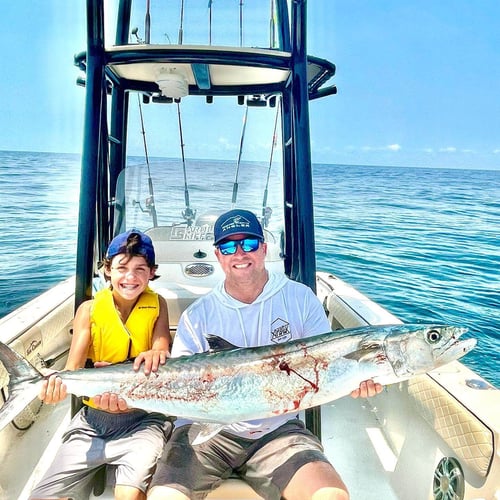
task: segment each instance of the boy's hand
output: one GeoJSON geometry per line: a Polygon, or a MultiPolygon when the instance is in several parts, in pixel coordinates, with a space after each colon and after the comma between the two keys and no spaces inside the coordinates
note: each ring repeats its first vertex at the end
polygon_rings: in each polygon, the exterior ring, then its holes
{"type": "Polygon", "coordinates": [[[120,413],[128,410],[129,408],[125,400],[121,398],[116,394],[112,393],[104,393],[101,395],[97,395],[92,398],[93,403],[100,409],[106,411],[114,413],[120,413]]]}
{"type": "MultiPolygon", "coordinates": [[[[125,411],[129,409],[127,404],[125,400],[119,397],[117,394],[107,392],[100,395],[93,396],[92,401],[99,409],[110,412],[115,412],[117,413],[125,411]]],[[[111,365],[112,363],[107,362],[103,361],[97,361],[93,363],[95,368],[99,368],[111,365]]]]}
{"type": "Polygon", "coordinates": [[[51,374],[49,378],[43,381],[38,397],[46,404],[53,404],[57,403],[66,398],[67,394],[66,386],[62,383],[62,379],[58,376],[56,371],[55,373],[51,374]]]}
{"type": "Polygon", "coordinates": [[[141,364],[144,364],[143,370],[145,375],[149,375],[151,372],[155,372],[158,370],[159,366],[165,364],[167,359],[170,355],[169,351],[161,350],[152,350],[154,349],[140,353],[135,359],[133,366],[134,370],[137,371],[140,369],[141,364]]]}
{"type": "MultiPolygon", "coordinates": [[[[158,370],[159,366],[165,363],[170,354],[168,351],[162,350],[150,350],[141,353],[134,359],[133,370],[138,371],[143,363],[144,374],[147,375],[158,370]]],[[[99,409],[110,412],[120,412],[127,411],[129,408],[127,402],[116,394],[112,393],[103,393],[103,394],[95,396],[92,399],[94,403],[99,409]]],[[[110,363],[104,362],[95,362],[93,367],[97,368],[109,365],[110,363]]]]}

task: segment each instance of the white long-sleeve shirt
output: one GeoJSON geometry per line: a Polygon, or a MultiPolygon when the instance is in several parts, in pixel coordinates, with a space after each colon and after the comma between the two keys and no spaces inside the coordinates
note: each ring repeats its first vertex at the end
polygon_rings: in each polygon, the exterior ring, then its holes
{"type": "MultiPolygon", "coordinates": [[[[181,316],[172,349],[172,358],[206,351],[210,348],[205,336],[216,335],[239,347],[250,347],[280,343],[328,332],[331,328],[321,303],[308,286],[290,280],[283,274],[270,272],[268,281],[262,292],[253,303],[249,304],[238,301],[226,293],[223,282],[206,295],[194,302],[181,316]]],[[[257,438],[275,429],[288,420],[295,418],[297,412],[279,416],[256,420],[235,423],[224,427],[224,430],[246,438],[257,438]]],[[[177,427],[188,422],[184,420],[178,420],[177,427]]]]}

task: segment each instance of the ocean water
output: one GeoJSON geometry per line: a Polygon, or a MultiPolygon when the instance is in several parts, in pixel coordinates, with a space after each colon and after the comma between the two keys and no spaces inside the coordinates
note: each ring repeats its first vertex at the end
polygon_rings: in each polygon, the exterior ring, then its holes
{"type": "MultiPolygon", "coordinates": [[[[500,171],[329,165],[316,164],[314,168],[317,269],[330,271],[347,281],[406,322],[437,322],[469,326],[470,335],[478,339],[478,347],[464,358],[463,362],[500,388],[500,364],[497,348],[500,338],[500,171]]],[[[75,263],[80,163],[78,155],[0,151],[0,188],[1,192],[0,237],[0,318],[73,273],[75,263]]]]}

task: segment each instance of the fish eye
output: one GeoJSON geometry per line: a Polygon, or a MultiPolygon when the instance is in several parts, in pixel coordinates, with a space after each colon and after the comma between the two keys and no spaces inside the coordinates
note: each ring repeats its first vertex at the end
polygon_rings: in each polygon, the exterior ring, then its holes
{"type": "Polygon", "coordinates": [[[427,341],[432,344],[434,344],[440,341],[442,337],[439,331],[435,330],[429,330],[426,335],[427,337],[427,341]]]}

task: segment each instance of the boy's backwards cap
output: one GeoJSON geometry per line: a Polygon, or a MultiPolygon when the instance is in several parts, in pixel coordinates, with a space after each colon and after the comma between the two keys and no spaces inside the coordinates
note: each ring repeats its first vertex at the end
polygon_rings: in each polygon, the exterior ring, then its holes
{"type": "Polygon", "coordinates": [[[143,255],[149,263],[155,264],[155,252],[151,238],[147,235],[136,229],[132,229],[126,232],[118,234],[110,243],[107,250],[106,258],[111,259],[117,255],[123,253],[130,253],[127,248],[127,241],[131,235],[137,235],[139,242],[134,248],[134,254],[143,255]]]}
{"type": "Polygon", "coordinates": [[[242,234],[256,237],[262,240],[264,239],[263,231],[262,227],[255,214],[247,210],[239,209],[233,209],[221,215],[216,221],[214,225],[214,245],[216,245],[223,240],[232,235],[237,234],[242,234]]]}

